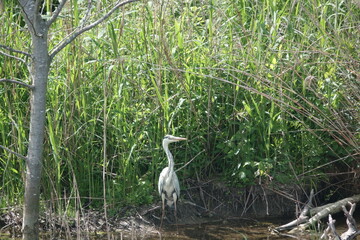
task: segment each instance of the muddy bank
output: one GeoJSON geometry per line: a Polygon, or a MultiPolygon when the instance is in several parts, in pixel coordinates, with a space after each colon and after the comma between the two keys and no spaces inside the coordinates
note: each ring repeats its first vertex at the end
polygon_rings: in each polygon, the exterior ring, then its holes
{"type": "MultiPolygon", "coordinates": [[[[239,221],[249,223],[257,221],[256,219],[273,218],[284,218],[294,217],[296,210],[296,205],[306,200],[306,197],[298,186],[290,186],[278,185],[274,186],[258,185],[242,189],[229,188],[224,184],[216,181],[198,182],[189,181],[184,184],[181,198],[178,204],[178,222],[179,226],[183,225],[198,224],[221,224],[235,221],[239,221]]],[[[115,214],[106,219],[103,212],[86,209],[77,211],[74,217],[70,217],[66,215],[61,216],[47,211],[42,213],[40,218],[39,227],[42,232],[50,232],[53,234],[61,234],[74,235],[85,232],[95,234],[101,234],[105,232],[120,232],[128,235],[136,232],[137,236],[155,236],[159,234],[158,227],[160,223],[161,211],[161,202],[159,201],[151,205],[139,207],[128,207],[121,209],[115,214]]],[[[1,232],[6,233],[12,236],[19,236],[21,231],[21,208],[10,208],[0,216],[0,224],[1,232]]],[[[164,222],[164,229],[168,227],[173,228],[175,221],[173,209],[167,207],[164,222]]]]}

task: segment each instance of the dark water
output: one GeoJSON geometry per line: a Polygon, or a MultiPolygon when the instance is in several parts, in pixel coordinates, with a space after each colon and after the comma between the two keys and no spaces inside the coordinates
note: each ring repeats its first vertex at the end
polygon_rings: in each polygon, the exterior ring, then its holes
{"type": "MultiPolygon", "coordinates": [[[[212,240],[223,239],[266,240],[275,240],[296,239],[296,238],[288,236],[281,236],[272,234],[269,230],[272,227],[277,226],[283,223],[278,224],[278,221],[254,221],[250,222],[239,219],[237,220],[233,220],[222,222],[218,222],[202,224],[192,225],[182,225],[178,227],[178,235],[176,231],[176,226],[168,227],[162,233],[162,239],[197,239],[212,240]]],[[[297,238],[300,239],[318,239],[318,237],[314,238],[306,237],[302,236],[297,238]]],[[[150,239],[160,239],[155,237],[150,239]]],[[[282,222],[286,224],[286,221],[282,222]]]]}
{"type": "MultiPolygon", "coordinates": [[[[274,220],[259,220],[261,221],[238,219],[231,219],[233,220],[219,221],[215,221],[211,223],[193,224],[179,224],[177,229],[175,225],[167,225],[160,231],[154,227],[153,229],[137,229],[131,232],[100,233],[95,234],[91,233],[81,233],[76,236],[61,236],[51,233],[46,233],[42,235],[40,239],[67,239],[71,240],[78,239],[97,239],[101,240],[110,239],[147,239],[151,240],[155,239],[174,240],[189,240],[193,239],[206,240],[230,239],[249,240],[282,240],[291,239],[312,240],[319,239],[319,235],[307,236],[282,236],[271,234],[269,228],[281,225],[290,221],[278,219],[274,220]]],[[[3,235],[0,234],[0,240],[11,239],[22,239],[20,238],[9,238],[9,236],[3,235]]]]}

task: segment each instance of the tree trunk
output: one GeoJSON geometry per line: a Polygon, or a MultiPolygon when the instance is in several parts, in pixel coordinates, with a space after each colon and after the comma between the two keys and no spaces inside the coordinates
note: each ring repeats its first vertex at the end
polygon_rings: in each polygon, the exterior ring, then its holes
{"type": "Polygon", "coordinates": [[[33,72],[33,76],[34,88],[31,95],[31,108],[30,123],[29,144],[26,165],[25,197],[23,219],[23,227],[24,239],[33,239],[37,238],[38,227],[37,224],[39,213],[39,202],[41,173],[43,158],[43,147],[45,122],[46,102],[46,90],[49,67],[49,60],[46,49],[46,47],[44,52],[40,45],[45,43],[41,39],[38,39],[38,49],[34,48],[34,56],[33,63],[34,67],[33,72]],[[29,238],[25,236],[29,233],[29,238]]]}
{"type": "Polygon", "coordinates": [[[32,42],[31,53],[31,68],[32,88],[30,104],[31,109],[30,118],[29,146],[26,161],[26,175],[23,220],[23,239],[38,239],[39,235],[38,221],[39,215],[40,186],[43,157],[43,146],[45,125],[46,113],[46,97],[48,76],[51,62],[54,56],[62,49],[82,33],[91,29],[107,19],[117,9],[129,3],[137,1],[138,0],[127,0],[122,2],[118,2],[103,16],[93,23],[81,28],[66,39],[52,51],[51,55],[49,55],[48,46],[48,32],[51,24],[55,21],[66,2],[66,0],[61,1],[59,6],[53,14],[51,20],[46,20],[42,18],[39,12],[41,1],[35,0],[18,0],[21,7],[24,19],[31,35],[32,42]]]}
{"type": "Polygon", "coordinates": [[[46,94],[49,69],[51,59],[48,54],[48,48],[47,37],[48,27],[45,22],[38,13],[34,1],[28,1],[22,4],[23,14],[30,31],[32,39],[32,48],[31,75],[33,88],[31,94],[30,105],[31,109],[30,118],[30,122],[29,143],[26,164],[25,194],[24,201],[23,224],[23,239],[38,239],[38,222],[39,210],[40,188],[41,174],[43,158],[43,147],[46,109],[46,94]]]}

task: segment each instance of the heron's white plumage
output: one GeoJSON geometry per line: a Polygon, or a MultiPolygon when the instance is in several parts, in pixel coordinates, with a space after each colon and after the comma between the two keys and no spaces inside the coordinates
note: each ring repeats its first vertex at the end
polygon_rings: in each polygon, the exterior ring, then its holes
{"type": "Polygon", "coordinates": [[[168,206],[172,206],[173,203],[175,199],[174,199],[173,195],[175,192],[176,196],[176,200],[179,198],[180,194],[180,187],[178,178],[175,172],[173,170],[171,173],[169,167],[165,167],[160,174],[158,186],[159,194],[161,197],[163,193],[164,195],[168,206]]]}
{"type": "Polygon", "coordinates": [[[175,218],[176,216],[176,203],[180,195],[180,187],[178,178],[174,170],[174,164],[173,157],[168,147],[169,143],[175,142],[183,140],[188,140],[185,138],[177,137],[169,135],[166,135],[163,140],[162,144],[168,159],[168,167],[165,167],[161,172],[159,177],[158,188],[159,194],[162,199],[162,210],[163,212],[161,220],[161,226],[164,215],[164,206],[166,200],[168,206],[175,204],[175,218]]]}

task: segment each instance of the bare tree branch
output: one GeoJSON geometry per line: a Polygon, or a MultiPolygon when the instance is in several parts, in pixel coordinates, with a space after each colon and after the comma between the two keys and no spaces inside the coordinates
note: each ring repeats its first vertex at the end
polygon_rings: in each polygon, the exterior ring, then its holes
{"type": "Polygon", "coordinates": [[[85,14],[85,15],[81,21],[81,29],[85,24],[88,19],[89,19],[92,5],[92,0],[88,0],[88,4],[86,13],[85,14]]]}
{"type": "Polygon", "coordinates": [[[108,18],[109,18],[112,13],[119,8],[127,4],[138,1],[140,0],[127,0],[117,4],[108,12],[102,17],[96,21],[82,28],[81,28],[74,32],[60,44],[50,51],[50,57],[51,59],[66,46],[69,44],[77,37],[81,34],[95,27],[106,20],[108,18]]]}
{"type": "Polygon", "coordinates": [[[19,53],[24,55],[28,57],[32,57],[30,56],[32,55],[27,52],[22,51],[14,49],[8,46],[0,44],[0,48],[3,48],[9,51],[19,53]]]}
{"type": "Polygon", "coordinates": [[[35,29],[34,24],[34,20],[33,18],[37,15],[35,14],[33,15],[31,20],[28,14],[28,12],[32,11],[36,12],[39,7],[39,1],[31,0],[33,1],[25,0],[19,0],[19,5],[22,11],[24,19],[27,24],[31,33],[32,31],[36,36],[41,37],[41,34],[38,34],[35,29]],[[27,9],[27,11],[24,10],[27,9]]]}
{"type": "Polygon", "coordinates": [[[28,158],[20,154],[15,152],[8,148],[1,145],[0,144],[0,148],[1,148],[10,153],[22,159],[26,159],[28,158]]]}
{"type": "Polygon", "coordinates": [[[62,0],[54,12],[52,17],[49,19],[47,23],[49,27],[55,20],[56,20],[62,10],[64,6],[67,1],[68,0],[62,0]]]}
{"type": "Polygon", "coordinates": [[[15,59],[22,62],[22,63],[26,63],[26,61],[24,59],[11,55],[4,52],[0,51],[0,54],[5,56],[8,57],[15,59]]]}
{"type": "Polygon", "coordinates": [[[0,82],[6,82],[18,84],[22,86],[26,87],[30,89],[32,89],[35,87],[32,85],[30,85],[20,81],[9,79],[0,79],[0,82]]]}

